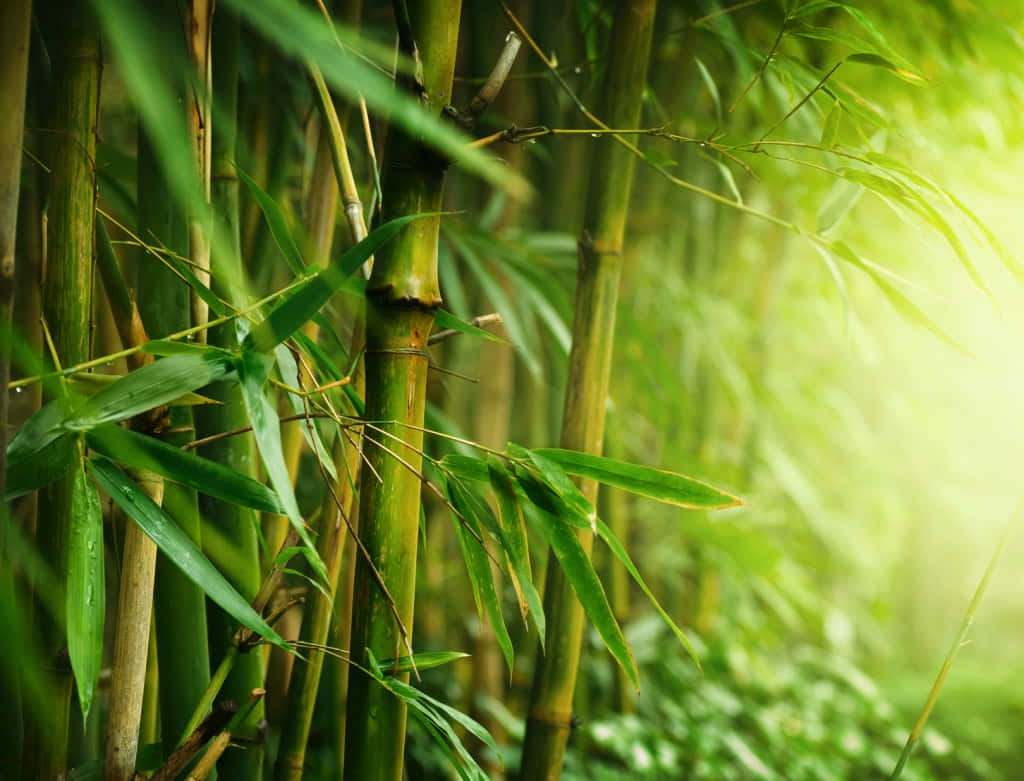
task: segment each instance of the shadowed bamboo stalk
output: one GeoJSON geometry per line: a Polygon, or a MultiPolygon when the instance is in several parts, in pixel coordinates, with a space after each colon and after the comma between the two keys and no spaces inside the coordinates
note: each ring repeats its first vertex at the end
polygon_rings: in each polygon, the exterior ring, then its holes
{"type": "MultiPolygon", "coordinates": [[[[209,204],[211,196],[211,168],[212,118],[211,105],[212,83],[211,32],[214,7],[213,0],[189,0],[186,18],[186,37],[189,55],[197,85],[190,93],[187,112],[191,146],[198,168],[201,193],[205,204],[209,204]]],[[[207,212],[203,209],[202,213],[189,215],[189,257],[197,268],[196,277],[205,284],[210,283],[210,238],[207,212]]],[[[196,324],[206,323],[208,316],[208,304],[192,290],[191,299],[192,322],[196,324]]],[[[207,333],[203,331],[196,336],[198,341],[205,342],[207,333]]]]}
{"type": "MultiPolygon", "coordinates": [[[[563,448],[598,454],[603,450],[605,407],[609,384],[623,242],[634,164],[632,153],[618,145],[609,145],[596,151],[579,249],[579,276],[561,442],[563,448]]],[[[572,725],[572,705],[584,628],[584,613],[561,569],[549,558],[544,597],[544,609],[547,620],[545,651],[536,665],[522,753],[521,777],[525,779],[557,779],[572,725]]],[[[639,119],[654,21],[655,0],[635,0],[617,3],[611,34],[611,57],[605,73],[602,116],[614,127],[636,127],[639,119]]],[[[596,507],[597,483],[582,479],[580,489],[596,507]]],[[[581,542],[589,552],[593,543],[592,532],[580,531],[581,542]]]]}
{"type": "MultiPolygon", "coordinates": [[[[166,751],[171,749],[210,678],[205,596],[200,588],[162,554],[158,553],[154,586],[154,618],[160,670],[159,685],[160,722],[166,751]]],[[[160,243],[169,250],[185,255],[188,250],[188,225],[184,212],[172,196],[152,143],[140,126],[138,140],[138,198],[137,203],[138,235],[160,243]]],[[[132,264],[137,303],[147,332],[155,339],[190,327],[190,289],[182,280],[144,248],[139,248],[132,264]]],[[[197,545],[201,545],[200,521],[196,491],[169,481],[164,488],[164,510],[197,545]]],[[[193,417],[190,407],[176,406],[169,411],[169,430],[187,432],[193,428],[193,417]]],[[[167,0],[151,5],[166,26],[177,21],[176,4],[167,0]]],[[[186,444],[192,437],[187,433],[163,433],[162,440],[178,446],[186,444]]]]}
{"type": "MultiPolygon", "coordinates": [[[[406,443],[390,446],[417,472],[421,465],[422,432],[400,424],[423,425],[428,360],[426,344],[440,298],[437,276],[438,217],[427,217],[412,223],[379,254],[367,289],[366,418],[396,422],[381,427],[406,443]]],[[[358,558],[355,575],[351,651],[358,663],[365,664],[367,647],[380,659],[401,656],[412,625],[421,486],[420,478],[377,445],[366,443],[367,466],[362,470],[359,533],[395,602],[393,612],[363,557],[358,558]]],[[[405,705],[354,667],[350,672],[345,751],[344,778],[363,781],[402,778],[406,717],[405,705]]],[[[461,8],[461,0],[423,0],[411,3],[396,2],[400,45],[406,55],[417,54],[422,65],[422,94],[436,116],[450,100],[461,8]]],[[[416,138],[392,133],[384,173],[384,218],[440,210],[446,163],[424,149],[416,138]]]]}
{"type": "MultiPolygon", "coordinates": [[[[355,496],[354,489],[360,466],[360,442],[339,437],[334,454],[338,483],[324,499],[321,515],[322,521],[318,551],[327,568],[330,598],[319,592],[310,593],[299,639],[315,647],[326,645],[329,635],[345,550],[355,548],[348,532],[355,496]]],[[[274,777],[282,781],[298,781],[302,777],[307,743],[326,655],[314,648],[308,652],[306,662],[296,660],[274,777]]],[[[352,242],[356,243],[365,238],[367,231],[346,145],[344,128],[318,68],[312,64],[310,68],[321,114],[319,162],[323,148],[327,149],[336,182],[332,192],[335,208],[339,190],[343,196],[352,242]]],[[[362,349],[365,332],[365,310],[361,307],[356,311],[351,354],[356,354],[362,349]]],[[[353,385],[361,397],[364,391],[364,374],[361,362],[354,372],[353,385]]],[[[352,578],[346,578],[343,588],[350,588],[352,578]]],[[[331,233],[325,233],[322,240],[329,243],[331,233]]]]}
{"type": "MultiPolygon", "coordinates": [[[[239,230],[239,184],[235,168],[239,38],[240,30],[238,15],[224,9],[215,18],[213,27],[214,43],[213,93],[217,108],[218,123],[212,135],[213,183],[211,193],[218,243],[224,253],[217,262],[226,279],[242,279],[239,230]]],[[[240,506],[202,496],[199,500],[204,519],[231,542],[239,565],[224,572],[242,596],[251,601],[261,586],[261,576],[256,524],[253,511],[240,506]]],[[[249,423],[238,386],[221,383],[210,388],[207,395],[226,403],[195,410],[197,433],[202,436],[234,429],[249,423]]],[[[222,689],[222,696],[241,702],[255,689],[263,688],[263,651],[257,651],[238,655],[222,689]]],[[[201,454],[243,474],[252,476],[256,461],[252,440],[246,437],[230,437],[199,448],[201,454]]],[[[258,740],[242,748],[228,747],[217,766],[224,778],[258,781],[262,776],[264,748],[258,740]]],[[[237,653],[233,641],[237,624],[222,611],[212,609],[209,621],[213,659],[237,653]]],[[[247,715],[240,729],[248,738],[256,740],[264,712],[262,698],[247,715]]],[[[209,343],[222,346],[237,346],[233,323],[209,331],[209,343]]],[[[229,289],[216,277],[213,281],[214,291],[230,300],[237,300],[238,291],[229,289]]]]}
{"type": "MultiPolygon", "coordinates": [[[[11,161],[0,172],[0,332],[10,333],[16,285],[15,242],[18,224],[18,212],[31,11],[31,0],[12,0],[0,6],[0,102],[8,108],[0,114],[0,160],[11,161]]],[[[20,691],[17,683],[0,677],[0,702],[9,703],[12,711],[0,726],[0,776],[10,769],[12,773],[21,751],[20,691]]],[[[10,340],[5,336],[0,342],[0,496],[6,484],[6,460],[7,434],[10,418],[8,382],[10,378],[10,340]]],[[[13,522],[11,508],[0,498],[0,561],[7,561],[9,556],[8,524],[13,522]]],[[[12,569],[5,566],[0,576],[0,594],[13,593],[14,581],[12,569]]]]}
{"type": "MultiPolygon", "coordinates": [[[[53,35],[49,41],[54,80],[51,98],[50,179],[48,234],[48,262],[44,291],[44,313],[58,359],[64,366],[87,360],[90,352],[95,154],[100,87],[100,46],[93,19],[86,3],[56,3],[41,12],[53,25],[53,35]]],[[[51,707],[52,722],[33,725],[26,735],[25,778],[54,778],[67,773],[67,736],[72,680],[63,628],[43,609],[36,609],[36,623],[46,655],[45,664],[52,670],[57,694],[51,707]]],[[[40,491],[37,534],[44,560],[52,568],[62,589],[67,577],[67,554],[71,506],[71,478],[70,474],[40,491]]]]}

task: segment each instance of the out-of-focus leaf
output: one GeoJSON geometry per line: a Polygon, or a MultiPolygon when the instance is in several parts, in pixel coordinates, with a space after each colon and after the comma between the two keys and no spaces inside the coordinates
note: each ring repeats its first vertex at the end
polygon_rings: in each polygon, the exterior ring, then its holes
{"type": "Polygon", "coordinates": [[[66,617],[68,650],[83,717],[88,718],[102,664],[105,597],[102,508],[96,488],[86,475],[83,464],[75,469],[72,491],[72,512],[68,543],[67,564],[66,617]]]}
{"type": "Polygon", "coordinates": [[[742,504],[741,500],[712,486],[681,474],[574,451],[559,449],[539,449],[532,452],[556,464],[567,473],[590,479],[669,504],[692,509],[722,509],[742,504]]]}
{"type": "Polygon", "coordinates": [[[259,482],[219,463],[173,446],[154,437],[145,435],[114,425],[103,425],[86,434],[86,441],[91,449],[104,456],[134,468],[150,471],[224,501],[266,512],[283,513],[283,507],[275,494],[259,482]]]}
{"type": "Polygon", "coordinates": [[[823,149],[830,149],[835,145],[837,137],[842,110],[840,102],[836,100],[826,116],[821,136],[820,145],[823,149]]]}
{"type": "Polygon", "coordinates": [[[316,314],[342,286],[348,277],[353,274],[386,242],[412,221],[426,215],[407,215],[390,221],[378,227],[359,243],[349,249],[290,296],[275,306],[263,321],[256,326],[245,340],[244,349],[267,353],[298,330],[316,314]]]}
{"type": "Polygon", "coordinates": [[[4,500],[8,501],[43,487],[49,484],[67,472],[77,462],[77,435],[66,433],[51,441],[48,445],[26,455],[20,455],[9,460],[4,489],[4,500]]]}
{"type": "Polygon", "coordinates": [[[857,203],[864,191],[863,186],[843,179],[837,179],[823,201],[817,215],[817,229],[818,233],[824,233],[834,228],[857,203]]]}
{"type": "Polygon", "coordinates": [[[236,364],[243,399],[256,442],[270,481],[292,526],[296,531],[306,547],[304,552],[311,565],[323,581],[327,580],[326,568],[317,551],[299,510],[282,450],[279,419],[273,405],[267,399],[263,389],[269,370],[269,358],[253,352],[243,351],[236,364]]]}
{"type": "Polygon", "coordinates": [[[214,601],[239,623],[287,651],[291,650],[285,642],[229,583],[171,518],[137,485],[120,469],[104,458],[94,458],[89,460],[89,469],[100,486],[114,501],[154,542],[167,558],[214,601]]]}
{"type": "MultiPolygon", "coordinates": [[[[357,57],[343,55],[323,19],[310,9],[284,0],[227,0],[229,4],[253,27],[288,54],[304,60],[310,59],[319,65],[326,80],[342,94],[353,101],[364,98],[371,109],[389,116],[391,123],[404,129],[474,173],[501,188],[521,195],[526,193],[527,187],[522,179],[482,150],[471,147],[466,136],[456,130],[448,123],[428,114],[418,100],[394,88],[391,80],[357,57]]],[[[337,33],[345,38],[347,31],[338,27],[337,33]]]]}
{"type": "Polygon", "coordinates": [[[845,61],[869,65],[875,67],[879,67],[889,71],[901,79],[910,83],[920,84],[926,80],[922,76],[915,72],[902,67],[891,61],[879,55],[871,53],[856,53],[847,57],[845,61]]]}
{"type": "Polygon", "coordinates": [[[236,171],[263,213],[272,236],[289,267],[296,276],[300,276],[304,273],[305,265],[297,245],[288,227],[287,220],[277,203],[249,176],[242,170],[236,167],[236,171]]]}

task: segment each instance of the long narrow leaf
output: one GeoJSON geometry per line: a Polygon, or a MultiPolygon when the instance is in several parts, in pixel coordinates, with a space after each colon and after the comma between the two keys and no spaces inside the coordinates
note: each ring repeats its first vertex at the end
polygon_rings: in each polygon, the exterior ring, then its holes
{"type": "Polygon", "coordinates": [[[266,397],[263,388],[269,369],[269,360],[255,352],[243,351],[236,363],[243,399],[262,460],[271,484],[276,492],[286,515],[306,547],[304,552],[311,565],[323,581],[327,580],[326,568],[316,549],[297,504],[282,449],[279,420],[274,407],[266,397]]]}
{"type": "Polygon", "coordinates": [[[88,462],[89,470],[100,486],[113,500],[154,542],[170,561],[232,617],[240,623],[281,648],[292,651],[283,639],[277,634],[209,561],[198,547],[158,505],[121,470],[106,458],[93,458],[88,462]]]}
{"type": "Polygon", "coordinates": [[[89,714],[102,664],[105,611],[105,595],[102,509],[96,488],[88,478],[80,465],[75,471],[72,493],[72,516],[68,547],[66,605],[67,641],[71,666],[74,673],[83,719],[89,714]]]}
{"type": "Polygon", "coordinates": [[[246,339],[245,348],[259,352],[268,352],[298,330],[316,314],[357,270],[386,242],[411,221],[425,215],[406,215],[383,224],[317,274],[304,286],[272,309],[264,321],[257,325],[246,339]]]}
{"type": "MultiPolygon", "coordinates": [[[[572,513],[563,502],[563,511],[558,515],[554,515],[537,506],[535,516],[540,530],[548,543],[587,616],[601,637],[609,651],[626,673],[631,683],[638,688],[638,671],[632,655],[608,601],[607,596],[592,564],[577,535],[577,530],[566,518],[572,513]]],[[[517,469],[516,478],[520,480],[523,473],[517,469]]]]}
{"type": "Polygon", "coordinates": [[[193,488],[215,498],[265,512],[284,513],[283,508],[275,493],[255,480],[219,463],[173,446],[151,436],[146,436],[122,427],[108,424],[95,429],[86,435],[86,443],[97,453],[135,468],[151,471],[173,481],[193,488]]]}
{"type": "Polygon", "coordinates": [[[737,506],[743,504],[740,499],[714,487],[681,474],[574,451],[550,448],[531,451],[557,464],[567,473],[617,487],[629,492],[685,508],[700,509],[719,509],[737,506]]]}

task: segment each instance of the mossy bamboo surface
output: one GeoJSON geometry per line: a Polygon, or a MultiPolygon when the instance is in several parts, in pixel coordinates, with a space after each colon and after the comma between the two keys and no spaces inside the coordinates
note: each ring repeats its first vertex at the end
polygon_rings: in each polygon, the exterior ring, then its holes
{"type": "MultiPolygon", "coordinates": [[[[239,34],[239,17],[229,12],[221,12],[215,17],[213,53],[216,63],[213,86],[218,120],[212,134],[213,182],[211,196],[218,234],[227,252],[218,262],[219,266],[233,265],[236,273],[241,274],[239,239],[239,183],[234,168],[236,141],[237,77],[239,34]]],[[[240,594],[251,601],[262,583],[254,512],[236,505],[201,497],[200,504],[204,520],[231,542],[241,566],[225,573],[240,594]]],[[[237,386],[222,385],[209,389],[209,395],[225,403],[195,410],[197,434],[204,436],[245,426],[249,422],[237,386]]],[[[240,654],[222,688],[221,696],[241,702],[247,699],[251,691],[263,687],[263,651],[255,650],[249,653],[240,654]]],[[[251,438],[240,436],[222,439],[200,448],[200,453],[244,474],[254,474],[256,458],[251,438]]],[[[242,748],[229,747],[217,764],[221,777],[257,780],[262,778],[263,744],[255,741],[242,748]]],[[[217,659],[229,652],[237,624],[220,610],[211,610],[209,616],[212,656],[217,659]]],[[[262,700],[248,714],[241,729],[246,739],[258,741],[257,727],[263,718],[264,708],[262,700]]],[[[209,340],[212,345],[237,346],[233,325],[210,329],[209,340]]],[[[213,289],[232,301],[238,291],[227,290],[214,278],[213,289]]]]}
{"type": "MultiPolygon", "coordinates": [[[[84,2],[70,4],[55,3],[39,12],[53,23],[50,52],[54,76],[50,118],[50,188],[48,230],[49,259],[44,290],[44,314],[59,361],[66,366],[87,360],[90,352],[95,154],[101,68],[99,41],[91,13],[84,2]]],[[[36,610],[36,623],[46,656],[45,664],[53,670],[56,693],[49,724],[33,724],[26,737],[25,778],[53,778],[67,773],[67,734],[72,680],[63,629],[43,610],[36,610]]],[[[62,585],[66,580],[71,491],[71,478],[67,476],[40,491],[37,534],[43,557],[62,585]]]]}
{"type": "MultiPolygon", "coordinates": [[[[440,298],[437,275],[438,216],[416,220],[379,254],[367,290],[366,418],[393,422],[381,426],[395,438],[383,443],[397,458],[375,443],[384,435],[377,432],[363,443],[368,466],[362,470],[359,536],[395,601],[391,606],[363,558],[357,559],[353,603],[351,650],[356,661],[365,665],[367,647],[379,660],[407,653],[402,633],[412,629],[421,486],[419,475],[423,434],[400,424],[423,425],[428,360],[426,345],[440,298]]],[[[351,669],[346,731],[344,778],[362,781],[402,778],[406,717],[404,705],[363,673],[351,669]]],[[[435,115],[450,101],[461,8],[461,0],[425,0],[408,4],[409,29],[400,31],[401,46],[408,52],[414,47],[421,57],[424,95],[435,115]]],[[[384,168],[384,217],[439,211],[443,192],[445,165],[413,138],[393,132],[389,140],[389,151],[384,168]]],[[[398,2],[395,10],[401,24],[406,4],[398,2]]]]}
{"type": "MultiPolygon", "coordinates": [[[[579,276],[561,440],[564,448],[600,454],[603,448],[605,407],[610,378],[615,319],[626,220],[635,158],[627,149],[610,142],[595,154],[579,252],[579,276]]],[[[521,778],[557,779],[572,725],[572,705],[586,616],[559,567],[549,558],[543,604],[547,620],[546,651],[536,665],[522,753],[521,778]]],[[[639,120],[655,12],[655,0],[635,0],[617,3],[611,34],[611,55],[605,75],[602,119],[613,127],[636,127],[639,120]]],[[[585,496],[596,505],[597,483],[584,480],[579,485],[585,496]]],[[[588,551],[593,545],[591,532],[580,532],[581,542],[588,551]]]]}
{"type": "MultiPolygon", "coordinates": [[[[0,327],[6,332],[10,330],[16,287],[15,245],[17,232],[25,101],[27,82],[31,0],[13,0],[0,7],[0,101],[9,108],[0,116],[0,161],[5,161],[0,174],[0,327]]],[[[21,753],[20,693],[16,682],[10,685],[4,678],[0,683],[0,702],[10,703],[13,711],[0,727],[0,775],[12,770],[21,753]]],[[[7,433],[10,422],[9,394],[7,387],[10,377],[9,339],[5,338],[0,345],[0,491],[5,486],[7,433]]],[[[5,502],[0,507],[0,561],[7,561],[9,555],[8,524],[13,522],[13,514],[5,502]]],[[[4,567],[0,577],[0,592],[13,594],[14,580],[11,567],[4,567]]]]}

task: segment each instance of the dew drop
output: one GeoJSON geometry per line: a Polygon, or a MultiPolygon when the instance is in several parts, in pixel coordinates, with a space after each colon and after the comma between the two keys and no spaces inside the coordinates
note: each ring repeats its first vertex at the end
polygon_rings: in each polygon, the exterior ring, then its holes
{"type": "Polygon", "coordinates": [[[187,334],[185,338],[187,342],[194,342],[195,340],[195,335],[193,334],[187,334]]]}
{"type": "Polygon", "coordinates": [[[22,387],[18,387],[14,390],[17,394],[21,394],[23,392],[23,388],[22,387]]]}
{"type": "Polygon", "coordinates": [[[130,499],[134,498],[135,492],[133,488],[125,486],[122,490],[125,496],[130,499]]]}
{"type": "Polygon", "coordinates": [[[582,73],[582,69],[581,66],[575,66],[573,70],[574,74],[578,75],[582,73]]]}
{"type": "Polygon", "coordinates": [[[601,136],[601,134],[597,133],[591,133],[590,136],[594,139],[599,139],[601,136]]]}

